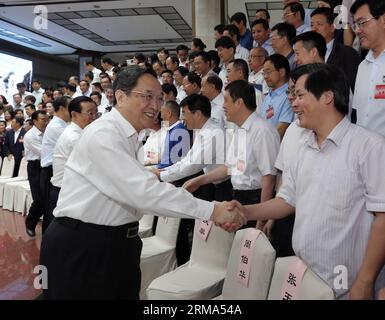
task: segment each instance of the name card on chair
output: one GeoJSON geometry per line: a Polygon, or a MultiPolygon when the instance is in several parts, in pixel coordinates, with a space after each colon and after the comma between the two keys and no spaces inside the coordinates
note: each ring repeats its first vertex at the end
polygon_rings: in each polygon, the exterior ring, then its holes
{"type": "Polygon", "coordinates": [[[239,258],[240,260],[239,267],[236,276],[237,281],[244,286],[248,288],[249,282],[250,270],[252,262],[254,249],[255,245],[257,239],[261,233],[260,229],[250,228],[246,233],[243,239],[239,258]]]}
{"type": "Polygon", "coordinates": [[[284,300],[298,300],[301,285],[304,274],[307,269],[307,267],[303,261],[296,256],[293,262],[289,264],[282,288],[281,299],[284,300]]]}
{"type": "Polygon", "coordinates": [[[204,220],[200,223],[198,230],[199,237],[204,241],[206,241],[210,232],[211,229],[213,225],[213,223],[212,221],[204,220]]]}

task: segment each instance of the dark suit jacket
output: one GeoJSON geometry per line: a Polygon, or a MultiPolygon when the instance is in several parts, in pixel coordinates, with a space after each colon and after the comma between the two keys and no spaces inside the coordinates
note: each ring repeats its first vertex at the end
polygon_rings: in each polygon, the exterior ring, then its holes
{"type": "Polygon", "coordinates": [[[357,51],[350,47],[342,44],[335,40],[333,46],[331,53],[326,63],[338,66],[346,75],[350,85],[353,93],[355,84],[358,67],[361,62],[361,59],[357,51]]]}
{"type": "Polygon", "coordinates": [[[22,128],[15,143],[14,140],[15,132],[12,130],[8,131],[5,138],[4,147],[4,155],[7,156],[11,153],[13,155],[15,160],[15,164],[13,176],[17,176],[20,165],[21,160],[23,156],[24,147],[23,143],[23,139],[26,132],[24,128],[22,128]]]}

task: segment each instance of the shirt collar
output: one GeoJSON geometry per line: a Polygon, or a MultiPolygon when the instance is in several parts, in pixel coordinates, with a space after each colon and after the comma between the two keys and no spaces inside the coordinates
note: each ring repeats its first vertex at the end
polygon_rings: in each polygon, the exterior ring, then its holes
{"type": "Polygon", "coordinates": [[[372,48],[368,53],[365,58],[366,60],[372,63],[376,62],[375,61],[381,57],[383,57],[385,54],[385,49],[377,58],[377,59],[375,57],[374,59],[374,54],[372,48]]]}
{"type": "Polygon", "coordinates": [[[276,96],[280,95],[285,92],[288,88],[288,83],[285,83],[285,84],[278,88],[273,90],[274,89],[270,89],[269,95],[270,94],[272,96],[276,96]]]}
{"type": "Polygon", "coordinates": [[[253,122],[255,122],[255,117],[257,117],[257,114],[254,112],[252,112],[242,125],[239,127],[246,130],[247,131],[249,131],[252,126],[253,122]]]}
{"type": "Polygon", "coordinates": [[[70,125],[75,131],[79,131],[79,132],[83,130],[81,127],[74,122],[71,122],[70,125]]]}
{"type": "MultiPolygon", "coordinates": [[[[325,141],[329,141],[333,142],[338,148],[341,145],[342,141],[349,129],[352,124],[351,123],[347,118],[346,115],[333,129],[329,134],[325,141]]],[[[316,135],[314,131],[312,131],[312,132],[307,138],[305,141],[311,148],[319,149],[318,143],[317,142],[316,135]]]]}
{"type": "Polygon", "coordinates": [[[212,104],[219,105],[223,105],[224,101],[224,97],[222,92],[218,94],[211,102],[212,104]]]}
{"type": "Polygon", "coordinates": [[[43,132],[39,130],[36,126],[34,126],[30,129],[33,130],[35,131],[33,132],[37,133],[35,134],[39,136],[43,135],[43,132]]]}
{"type": "Polygon", "coordinates": [[[52,120],[53,121],[57,122],[62,125],[65,126],[67,126],[67,124],[64,120],[57,116],[54,116],[52,120]]]}
{"type": "Polygon", "coordinates": [[[137,133],[135,129],[128,120],[126,120],[116,108],[112,108],[110,112],[109,113],[117,122],[119,126],[123,132],[125,136],[129,138],[134,135],[137,135],[137,133]]]}
{"type": "Polygon", "coordinates": [[[171,130],[179,124],[182,122],[179,120],[167,128],[168,132],[169,131],[171,130]]]}

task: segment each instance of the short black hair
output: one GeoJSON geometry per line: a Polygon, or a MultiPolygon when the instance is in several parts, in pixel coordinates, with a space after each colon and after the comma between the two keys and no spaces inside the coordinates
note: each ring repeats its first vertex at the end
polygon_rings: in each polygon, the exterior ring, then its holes
{"type": "Polygon", "coordinates": [[[169,55],[169,51],[163,47],[158,49],[157,48],[157,53],[164,52],[165,54],[169,55]]]}
{"type": "Polygon", "coordinates": [[[263,28],[266,30],[270,29],[269,28],[269,24],[267,20],[263,19],[258,19],[254,20],[251,26],[252,29],[255,25],[262,24],[263,28]]]}
{"type": "Polygon", "coordinates": [[[210,57],[208,53],[204,51],[197,52],[197,55],[195,57],[195,58],[200,56],[205,63],[209,62],[211,65],[211,61],[210,57]]]}
{"type": "Polygon", "coordinates": [[[186,77],[187,77],[188,81],[192,84],[196,83],[198,87],[201,88],[201,77],[197,74],[194,72],[189,72],[186,77]]]}
{"type": "Polygon", "coordinates": [[[171,60],[175,65],[175,62],[178,66],[179,64],[179,59],[176,55],[172,55],[170,56],[166,59],[170,58],[168,59],[172,59],[171,60]]]}
{"type": "Polygon", "coordinates": [[[172,78],[173,74],[173,72],[171,70],[167,69],[166,69],[162,71],[161,75],[165,74],[166,73],[170,74],[172,78]]]}
{"type": "Polygon", "coordinates": [[[301,34],[295,37],[293,44],[298,43],[296,42],[302,41],[304,47],[309,51],[313,48],[316,48],[319,54],[322,59],[325,59],[326,52],[327,50],[327,46],[325,38],[320,34],[314,31],[309,31],[301,34]]]}
{"type": "Polygon", "coordinates": [[[217,66],[220,64],[220,59],[217,51],[215,50],[211,50],[206,53],[209,55],[211,61],[214,61],[217,66]]]}
{"type": "Polygon", "coordinates": [[[361,6],[368,5],[371,15],[377,19],[382,15],[385,13],[385,5],[384,1],[378,0],[356,0],[353,4],[350,10],[350,12],[354,15],[361,6]]]}
{"type": "Polygon", "coordinates": [[[280,54],[273,54],[266,58],[264,63],[268,61],[270,61],[273,65],[276,70],[284,69],[286,78],[287,79],[289,78],[290,70],[290,65],[287,58],[280,54]]]}
{"type": "Polygon", "coordinates": [[[215,75],[212,74],[212,75],[207,76],[206,81],[211,84],[214,85],[215,89],[220,93],[223,87],[223,83],[219,76],[215,75]]]}
{"type": "Polygon", "coordinates": [[[321,63],[316,63],[312,64],[308,64],[299,66],[291,72],[289,78],[295,83],[296,83],[298,79],[302,76],[306,74],[312,73],[314,71],[322,69],[320,68],[325,64],[321,63]]]}
{"type": "Polygon", "coordinates": [[[16,86],[17,88],[26,87],[26,84],[22,82],[18,83],[17,84],[16,86]]]}
{"type": "Polygon", "coordinates": [[[45,115],[48,113],[44,110],[37,110],[33,112],[31,116],[32,121],[37,121],[38,119],[39,114],[45,115]]]}
{"type": "Polygon", "coordinates": [[[102,95],[97,91],[93,91],[92,93],[91,91],[90,97],[93,96],[97,96],[100,101],[102,99],[102,95]]]}
{"type": "Polygon", "coordinates": [[[59,111],[60,107],[68,108],[68,98],[63,96],[55,99],[52,104],[55,112],[59,111]]]}
{"type": "Polygon", "coordinates": [[[221,47],[226,48],[233,48],[235,54],[236,46],[233,40],[230,38],[226,36],[221,36],[215,43],[215,48],[221,47]]]}
{"type": "Polygon", "coordinates": [[[243,101],[247,109],[251,111],[255,111],[256,109],[256,99],[255,90],[253,86],[246,81],[244,80],[237,80],[232,82],[227,85],[226,90],[229,94],[233,101],[234,103],[237,99],[241,98],[243,101]]]}
{"type": "Polygon", "coordinates": [[[290,45],[293,45],[294,42],[293,42],[296,36],[296,30],[294,26],[288,23],[284,22],[283,22],[275,25],[272,29],[272,31],[275,31],[276,30],[278,35],[281,37],[285,37],[287,38],[290,45]]]}
{"type": "Polygon", "coordinates": [[[138,63],[144,63],[146,60],[146,58],[144,54],[142,53],[137,53],[133,56],[140,62],[138,63]]]}
{"type": "Polygon", "coordinates": [[[85,77],[87,77],[91,79],[92,81],[94,79],[94,75],[93,72],[89,71],[85,72],[85,77]]]}
{"type": "Polygon", "coordinates": [[[174,96],[176,97],[178,93],[177,94],[177,90],[176,87],[172,84],[164,83],[166,84],[162,84],[161,89],[162,87],[162,92],[167,93],[165,94],[170,94],[168,93],[173,92],[174,96]]]}
{"type": "Polygon", "coordinates": [[[21,128],[24,124],[24,117],[15,116],[14,121],[15,119],[16,123],[18,123],[21,128]]]}
{"type": "Polygon", "coordinates": [[[156,80],[156,75],[152,69],[146,68],[142,68],[137,65],[129,65],[129,66],[122,68],[118,74],[117,72],[116,78],[113,84],[113,88],[114,92],[121,90],[127,93],[134,88],[137,84],[140,77],[146,74],[153,76],[156,80]]]}
{"type": "Polygon", "coordinates": [[[71,84],[66,84],[65,87],[66,89],[71,91],[72,92],[76,92],[76,86],[75,86],[71,84]]]}
{"type": "Polygon", "coordinates": [[[104,57],[100,60],[104,63],[107,63],[111,65],[114,65],[114,63],[111,58],[107,57],[104,57]]]}
{"type": "Polygon", "coordinates": [[[176,52],[181,51],[179,50],[184,50],[188,52],[188,47],[185,45],[181,44],[176,47],[176,52]]]}
{"type": "Polygon", "coordinates": [[[257,9],[255,13],[257,14],[259,12],[263,12],[265,13],[268,20],[270,20],[270,14],[268,10],[266,9],[257,9]]]}
{"type": "Polygon", "coordinates": [[[33,78],[32,83],[37,83],[41,84],[41,81],[38,79],[34,79],[33,78]]]}
{"type": "Polygon", "coordinates": [[[225,25],[223,24],[219,24],[215,26],[214,29],[216,31],[220,34],[222,35],[224,30],[225,25]]]}
{"type": "Polygon", "coordinates": [[[23,99],[31,101],[33,103],[37,102],[36,101],[36,100],[35,96],[31,95],[28,95],[23,99]]]}
{"type": "Polygon", "coordinates": [[[243,22],[244,25],[246,26],[247,23],[246,16],[243,12],[238,12],[234,14],[230,17],[230,22],[233,22],[234,21],[238,23],[243,22]]]}
{"type": "Polygon", "coordinates": [[[207,46],[204,43],[200,38],[194,38],[192,39],[192,43],[193,43],[195,47],[197,47],[202,51],[204,51],[207,46]]]}
{"type": "Polygon", "coordinates": [[[234,25],[233,24],[229,24],[224,27],[224,31],[228,31],[231,37],[233,37],[235,35],[238,42],[240,41],[240,32],[238,28],[234,25]]]}
{"type": "Polygon", "coordinates": [[[180,116],[180,108],[179,104],[175,101],[170,100],[165,102],[164,106],[170,109],[173,115],[179,118],[180,116]]]}
{"type": "Polygon", "coordinates": [[[303,5],[301,3],[297,3],[298,2],[294,3],[290,3],[284,6],[284,10],[288,7],[289,7],[291,12],[294,13],[300,12],[301,18],[303,21],[305,18],[305,11],[303,5]]]}
{"type": "Polygon", "coordinates": [[[33,104],[26,104],[24,108],[24,109],[28,107],[34,110],[36,110],[36,106],[33,104]]]}
{"type": "Polygon", "coordinates": [[[202,95],[198,94],[193,94],[183,99],[180,104],[181,107],[187,106],[188,109],[192,112],[198,111],[199,110],[206,118],[210,118],[211,116],[211,104],[208,98],[202,95]]]}
{"type": "Polygon", "coordinates": [[[328,24],[330,25],[334,24],[334,19],[335,21],[336,14],[334,14],[333,9],[325,7],[318,7],[320,8],[316,8],[311,14],[311,18],[312,17],[316,15],[322,15],[325,17],[326,17],[328,24]]]}
{"type": "Polygon", "coordinates": [[[308,74],[305,84],[305,89],[319,99],[323,93],[329,91],[333,92],[334,98],[334,105],[337,111],[342,114],[348,114],[349,110],[349,102],[350,86],[346,76],[344,72],[342,72],[340,68],[334,65],[326,64],[321,64],[316,68],[312,70],[310,66],[305,74],[308,74]]]}
{"type": "Polygon", "coordinates": [[[91,60],[87,60],[85,63],[85,65],[89,66],[89,65],[93,66],[93,62],[91,60]]]}
{"type": "Polygon", "coordinates": [[[234,69],[239,70],[241,70],[243,74],[245,79],[248,79],[249,73],[249,67],[247,63],[244,59],[235,59],[231,61],[228,63],[233,63],[233,65],[234,69]]]}
{"type": "Polygon", "coordinates": [[[185,77],[189,72],[190,71],[186,68],[182,66],[178,66],[178,68],[173,72],[178,71],[179,71],[182,76],[185,77]]]}
{"type": "Polygon", "coordinates": [[[71,112],[73,111],[79,113],[81,113],[82,112],[81,107],[81,103],[84,102],[89,102],[94,103],[94,102],[90,97],[84,96],[80,96],[71,100],[71,101],[68,106],[68,110],[70,117],[72,117],[71,112]]]}

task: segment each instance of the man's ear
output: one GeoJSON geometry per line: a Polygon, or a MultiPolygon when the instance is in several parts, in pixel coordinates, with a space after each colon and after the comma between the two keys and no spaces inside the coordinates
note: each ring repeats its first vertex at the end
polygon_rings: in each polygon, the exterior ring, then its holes
{"type": "Polygon", "coordinates": [[[126,97],[126,93],[119,89],[119,91],[118,89],[115,93],[115,97],[117,102],[121,103],[124,98],[125,95],[126,97]]]}
{"type": "Polygon", "coordinates": [[[321,102],[327,105],[329,105],[333,103],[334,102],[334,98],[335,96],[333,92],[329,90],[330,91],[326,91],[321,95],[320,99],[322,99],[322,101],[321,102]]]}

